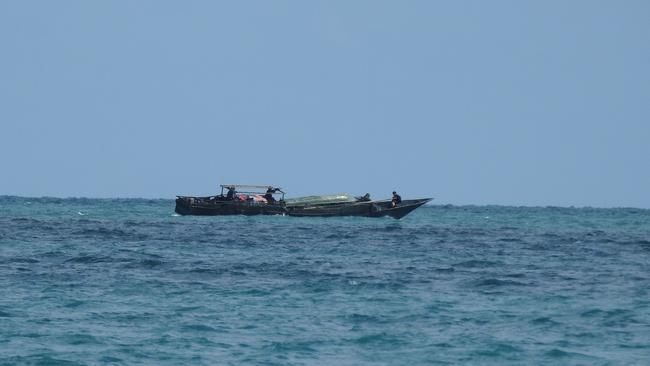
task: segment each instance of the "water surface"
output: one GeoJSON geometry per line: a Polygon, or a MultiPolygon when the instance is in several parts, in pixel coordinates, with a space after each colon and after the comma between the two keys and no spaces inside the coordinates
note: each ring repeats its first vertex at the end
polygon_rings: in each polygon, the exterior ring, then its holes
{"type": "Polygon", "coordinates": [[[645,365],[650,359],[650,210],[624,209],[424,206],[400,221],[389,218],[300,218],[276,216],[184,217],[173,215],[173,200],[17,198],[0,196],[0,364],[221,364],[336,365],[526,364],[645,365]]]}

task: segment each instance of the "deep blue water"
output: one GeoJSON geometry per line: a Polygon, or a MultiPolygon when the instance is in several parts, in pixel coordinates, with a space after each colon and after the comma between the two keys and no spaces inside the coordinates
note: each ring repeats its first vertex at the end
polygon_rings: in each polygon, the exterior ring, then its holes
{"type": "Polygon", "coordinates": [[[517,364],[650,365],[650,210],[624,209],[424,206],[400,221],[389,218],[299,218],[275,216],[239,217],[182,217],[173,215],[173,200],[16,198],[0,196],[0,364],[74,365],[81,364],[175,364],[358,365],[517,364]]]}

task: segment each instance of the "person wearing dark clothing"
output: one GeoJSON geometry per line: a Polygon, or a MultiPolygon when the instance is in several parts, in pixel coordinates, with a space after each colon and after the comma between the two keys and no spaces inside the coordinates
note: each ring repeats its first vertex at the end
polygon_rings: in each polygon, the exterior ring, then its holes
{"type": "Polygon", "coordinates": [[[276,200],[273,196],[273,193],[276,193],[278,189],[277,188],[269,187],[268,188],[264,197],[267,201],[267,202],[272,204],[276,202],[276,200]]]}
{"type": "Polygon", "coordinates": [[[395,191],[393,191],[392,194],[393,194],[391,202],[391,207],[395,207],[396,206],[402,202],[401,196],[395,191]]]}
{"type": "Polygon", "coordinates": [[[235,196],[235,187],[231,186],[232,187],[228,187],[228,190],[226,198],[228,200],[234,200],[235,196]]]}

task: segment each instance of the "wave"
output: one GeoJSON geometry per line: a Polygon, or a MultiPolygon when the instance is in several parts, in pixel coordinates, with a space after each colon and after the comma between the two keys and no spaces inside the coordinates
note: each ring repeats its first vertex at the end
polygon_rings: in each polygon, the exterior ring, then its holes
{"type": "Polygon", "coordinates": [[[355,343],[361,345],[372,345],[377,346],[386,345],[394,347],[396,346],[405,344],[407,342],[403,338],[394,334],[390,334],[385,332],[376,333],[364,335],[352,340],[355,343]]]}
{"type": "Polygon", "coordinates": [[[65,262],[70,263],[86,263],[86,264],[90,263],[117,262],[121,262],[125,261],[125,259],[99,255],[80,255],[82,256],[77,256],[66,260],[65,262]]]}
{"type": "Polygon", "coordinates": [[[490,278],[490,279],[481,280],[476,283],[475,286],[480,287],[493,287],[514,286],[528,286],[529,284],[521,282],[510,280],[502,280],[494,278],[490,278]]]}
{"type": "Polygon", "coordinates": [[[454,267],[467,268],[485,268],[494,267],[502,265],[500,262],[491,261],[487,260],[471,260],[467,261],[460,262],[453,264],[454,267]]]}

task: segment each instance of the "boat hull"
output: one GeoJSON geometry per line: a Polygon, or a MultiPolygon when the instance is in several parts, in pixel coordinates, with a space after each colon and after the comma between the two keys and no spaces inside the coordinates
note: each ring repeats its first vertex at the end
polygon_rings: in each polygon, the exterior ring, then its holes
{"type": "Polygon", "coordinates": [[[301,217],[334,217],[345,216],[378,217],[388,216],[399,219],[431,200],[430,198],[410,200],[403,200],[398,206],[392,207],[391,200],[359,202],[344,202],[313,205],[292,205],[272,204],[242,201],[233,201],[215,200],[208,197],[185,197],[179,196],[176,200],[175,212],[182,215],[285,215],[301,217]]]}
{"type": "Polygon", "coordinates": [[[280,215],[286,212],[283,206],[278,204],[271,204],[242,201],[226,201],[212,200],[201,197],[178,197],[176,200],[175,212],[181,215],[199,215],[204,216],[227,215],[280,215]]]}
{"type": "Polygon", "coordinates": [[[399,219],[431,200],[429,197],[425,199],[405,200],[399,205],[392,207],[391,201],[387,200],[383,201],[375,201],[331,204],[319,205],[311,205],[295,207],[287,207],[287,215],[305,217],[309,216],[318,217],[349,216],[376,217],[381,217],[388,216],[399,219]]]}

